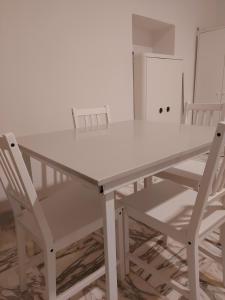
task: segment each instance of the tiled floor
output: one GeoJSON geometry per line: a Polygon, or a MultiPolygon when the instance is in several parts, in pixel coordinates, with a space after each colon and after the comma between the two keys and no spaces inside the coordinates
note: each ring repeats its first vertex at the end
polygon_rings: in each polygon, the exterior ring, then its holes
{"type": "MultiPolygon", "coordinates": [[[[28,279],[28,284],[27,291],[21,295],[18,285],[18,280],[16,250],[14,228],[12,214],[8,212],[0,215],[0,300],[17,300],[21,299],[28,300],[32,299],[39,300],[44,299],[43,295],[44,287],[44,278],[42,272],[42,265],[29,269],[27,273],[28,279]]],[[[153,231],[144,225],[131,220],[130,222],[131,228],[130,232],[131,240],[131,251],[137,251],[141,259],[148,263],[154,264],[158,270],[171,275],[182,283],[186,284],[186,271],[185,250],[180,245],[169,239],[167,249],[162,246],[162,238],[159,233],[153,231]]],[[[101,241],[101,233],[97,233],[98,242],[93,234],[85,239],[81,249],[75,244],[68,248],[63,252],[58,254],[58,258],[57,262],[58,274],[57,282],[59,291],[64,289],[75,282],[98,266],[103,262],[103,245],[101,241]]],[[[167,287],[165,283],[153,282],[151,274],[147,273],[132,264],[130,274],[127,276],[126,281],[119,286],[120,299],[138,300],[151,299],[168,299],[175,300],[184,298],[167,287]]],[[[212,299],[220,300],[225,299],[225,290],[222,286],[222,267],[208,258],[200,256],[201,274],[202,299],[212,299]]],[[[104,299],[104,278],[103,278],[71,299],[72,300],[97,300],[104,299]]],[[[207,242],[214,244],[219,250],[218,235],[214,233],[207,242]]]]}

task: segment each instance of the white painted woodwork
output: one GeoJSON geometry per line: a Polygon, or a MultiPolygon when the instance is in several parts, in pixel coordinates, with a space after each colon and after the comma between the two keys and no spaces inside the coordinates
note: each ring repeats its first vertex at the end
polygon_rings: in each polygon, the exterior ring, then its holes
{"type": "Polygon", "coordinates": [[[157,176],[164,179],[168,179],[180,184],[190,187],[197,191],[198,190],[200,181],[204,172],[205,166],[205,162],[197,159],[190,159],[180,163],[164,171],[157,174],[157,176]]]}
{"type": "Polygon", "coordinates": [[[181,118],[182,106],[182,75],[183,71],[182,64],[183,60],[170,56],[166,56],[150,54],[145,54],[134,55],[134,97],[135,119],[165,122],[172,122],[179,123],[181,118]]]}
{"type": "Polygon", "coordinates": [[[106,295],[107,299],[112,299],[118,300],[117,281],[117,276],[116,243],[115,220],[115,211],[114,191],[103,196],[102,203],[103,211],[104,233],[104,244],[105,264],[107,265],[106,272],[106,295]]]}
{"type": "Polygon", "coordinates": [[[19,138],[20,147],[25,151],[60,168],[74,176],[87,186],[88,182],[92,187],[101,186],[101,190],[104,195],[105,203],[103,200],[105,243],[106,256],[107,294],[109,300],[116,300],[117,296],[116,281],[116,273],[115,256],[109,254],[116,251],[114,235],[115,221],[112,217],[114,213],[114,206],[110,195],[121,186],[126,185],[141,177],[147,177],[158,172],[183,160],[207,151],[210,146],[215,129],[191,126],[173,124],[155,123],[143,121],[128,121],[111,124],[108,128],[86,129],[79,129],[29,136],[19,138]],[[168,140],[176,141],[168,144],[168,140]]]}
{"type": "Polygon", "coordinates": [[[215,103],[185,103],[184,110],[183,123],[196,125],[203,126],[216,126],[219,121],[223,121],[225,118],[225,104],[215,103]]]}
{"type": "Polygon", "coordinates": [[[225,102],[224,94],[222,96],[223,90],[224,71],[225,65],[225,28],[221,28],[213,30],[200,31],[198,38],[197,65],[196,71],[195,98],[195,102],[205,103],[213,102],[218,103],[225,102]]]}
{"type": "MultiPolygon", "coordinates": [[[[159,173],[158,176],[159,177],[172,180],[176,182],[192,188],[195,190],[198,190],[200,181],[204,171],[205,167],[205,161],[197,158],[182,162],[177,165],[159,173]]],[[[224,120],[225,116],[225,104],[213,103],[198,103],[190,104],[186,103],[183,118],[183,122],[199,126],[210,126],[215,125],[215,120],[224,120]]]]}
{"type": "MultiPolygon", "coordinates": [[[[92,108],[80,109],[72,108],[72,114],[75,128],[84,128],[82,129],[89,128],[104,127],[104,126],[108,127],[109,126],[111,122],[110,113],[110,109],[108,105],[103,106],[105,107],[96,108],[92,108]]],[[[138,184],[139,183],[135,182],[133,184],[135,193],[138,189],[138,184]]],[[[116,193],[119,197],[123,195],[120,192],[116,191],[116,193]]]]}
{"type": "Polygon", "coordinates": [[[182,160],[202,153],[208,150],[212,139],[215,128],[210,127],[206,128],[198,126],[158,123],[134,120],[136,121],[126,121],[111,124],[109,128],[84,130],[82,129],[61,131],[57,132],[21,137],[18,140],[21,148],[35,156],[44,159],[70,173],[78,176],[91,183],[102,185],[130,176],[147,172],[153,173],[160,163],[162,169],[166,168],[168,164],[172,165],[182,160]]]}
{"type": "Polygon", "coordinates": [[[102,126],[106,125],[107,127],[111,121],[110,116],[110,110],[108,105],[105,105],[105,106],[97,108],[92,108],[80,109],[73,107],[72,110],[72,114],[75,128],[93,128],[102,126]]]}
{"type": "MultiPolygon", "coordinates": [[[[185,243],[186,239],[186,231],[188,227],[196,200],[197,192],[180,185],[167,180],[163,180],[158,183],[153,184],[150,188],[144,189],[137,194],[131,195],[124,199],[121,200],[127,210],[129,215],[142,222],[142,221],[151,227],[155,227],[152,224],[160,222],[159,228],[163,228],[163,233],[170,236],[175,239],[185,243]],[[185,214],[187,218],[183,218],[185,214]]],[[[220,211],[222,206],[220,202],[211,201],[209,207],[209,211],[201,225],[199,232],[200,236],[203,237],[209,228],[211,231],[212,221],[211,213],[213,213],[213,222],[218,223],[221,219],[225,217],[225,210],[220,211]]]]}
{"type": "MultiPolygon", "coordinates": [[[[103,266],[67,290],[56,296],[56,253],[70,245],[80,240],[99,229],[106,223],[106,229],[109,233],[106,237],[110,236],[113,240],[106,239],[105,245],[106,261],[108,256],[114,264],[110,268],[106,268],[106,276],[111,278],[107,281],[107,289],[108,299],[117,299],[116,276],[116,267],[117,263],[116,256],[115,221],[114,194],[108,194],[112,196],[109,200],[104,194],[103,199],[103,211],[98,189],[91,188],[74,181],[67,182],[58,190],[47,197],[42,201],[39,199],[32,182],[16,140],[13,134],[9,133],[0,137],[0,164],[2,171],[0,179],[6,194],[12,206],[15,219],[17,240],[20,282],[21,290],[26,290],[26,274],[27,258],[25,249],[26,245],[25,234],[29,234],[32,240],[36,242],[42,251],[44,259],[44,267],[46,287],[46,299],[51,300],[66,300],[97,279],[105,273],[105,267],[103,266]],[[106,214],[101,212],[108,211],[110,218],[106,218],[106,214]]],[[[120,235],[123,231],[121,219],[118,224],[120,235]]],[[[118,245],[121,255],[123,246],[118,245]]],[[[120,260],[123,263],[123,256],[120,260]]],[[[120,237],[119,242],[123,241],[120,237]]]]}
{"type": "Polygon", "coordinates": [[[147,120],[156,121],[171,122],[175,122],[179,123],[181,114],[182,94],[182,75],[181,60],[175,59],[152,58],[147,60],[147,106],[147,120]],[[161,107],[164,112],[159,113],[161,107]],[[168,108],[170,111],[166,112],[168,108]]]}
{"type": "MultiPolygon", "coordinates": [[[[225,122],[220,122],[216,131],[204,174],[201,180],[199,191],[197,192],[178,184],[165,180],[159,182],[154,184],[149,188],[143,190],[131,195],[126,198],[121,200],[125,208],[125,214],[149,226],[155,230],[184,244],[187,248],[188,280],[189,284],[188,288],[183,286],[179,283],[172,279],[164,278],[164,282],[185,296],[187,299],[200,300],[199,267],[199,256],[198,254],[200,241],[214,230],[222,227],[223,257],[221,261],[223,268],[225,279],[224,258],[224,239],[225,209],[221,199],[223,199],[225,194],[225,158],[222,159],[222,163],[220,164],[220,155],[225,146],[225,122]]],[[[147,266],[143,266],[140,260],[133,254],[129,254],[129,246],[125,246],[126,251],[125,256],[127,260],[131,260],[141,267],[147,270],[147,266]]],[[[150,269],[153,276],[158,275],[159,271],[154,269],[150,264],[150,269]]],[[[125,224],[125,235],[129,236],[128,224],[125,224]]],[[[129,266],[127,261],[126,274],[129,270],[129,266]]],[[[127,217],[123,220],[127,223],[127,217]]]]}
{"type": "MultiPolygon", "coordinates": [[[[51,231],[55,244],[55,248],[57,251],[67,246],[71,243],[71,240],[75,242],[81,239],[84,231],[87,235],[102,227],[102,219],[101,206],[99,202],[99,197],[98,193],[87,187],[73,181],[66,184],[54,194],[49,196],[46,200],[40,202],[51,231]],[[58,221],[64,217],[63,224],[58,221]],[[92,205],[92,210],[88,209],[89,205],[92,205]],[[75,217],[71,212],[75,211],[75,217]],[[54,212],[52,211],[54,206],[54,212]]],[[[29,228],[26,229],[31,231],[37,238],[40,238],[40,234],[36,227],[35,221],[32,215],[27,210],[19,219],[23,225],[29,224],[29,228]]]]}

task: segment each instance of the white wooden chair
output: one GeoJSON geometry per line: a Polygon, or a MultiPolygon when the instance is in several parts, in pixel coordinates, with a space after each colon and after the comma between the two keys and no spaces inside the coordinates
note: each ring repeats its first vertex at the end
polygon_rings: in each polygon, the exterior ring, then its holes
{"type": "MultiPolygon", "coordinates": [[[[200,243],[203,239],[215,229],[220,228],[222,247],[222,256],[217,259],[221,262],[224,272],[223,283],[225,286],[225,207],[223,202],[225,194],[225,159],[219,164],[221,150],[225,147],[225,121],[218,125],[199,190],[198,192],[168,180],[163,180],[152,185],[149,189],[145,189],[122,200],[124,207],[125,214],[124,219],[126,240],[125,245],[126,273],[129,273],[129,261],[131,261],[147,271],[151,273],[157,284],[166,283],[171,287],[183,295],[188,299],[195,300],[200,300],[199,269],[198,254],[200,243]],[[187,249],[188,278],[189,283],[187,288],[173,280],[163,276],[162,272],[156,270],[148,264],[146,264],[135,255],[129,253],[129,245],[128,216],[133,218],[164,234],[186,245],[187,249]]],[[[204,253],[208,253],[207,249],[203,249],[204,253]]],[[[212,253],[207,254],[214,258],[212,253]]]]}
{"type": "Polygon", "coordinates": [[[210,126],[214,125],[216,126],[218,122],[224,119],[225,115],[225,109],[224,104],[214,103],[185,103],[184,113],[183,118],[183,123],[202,126],[210,126]]]}
{"type": "MultiPolygon", "coordinates": [[[[194,189],[194,190],[198,190],[200,181],[205,167],[205,161],[201,159],[196,158],[194,159],[190,159],[186,161],[180,163],[175,166],[157,174],[158,177],[165,179],[169,179],[173,181],[190,187],[194,189]]],[[[205,103],[198,103],[190,104],[186,103],[185,106],[183,121],[184,124],[190,124],[200,126],[209,126],[216,125],[218,121],[223,121],[225,117],[225,104],[205,103]]]]}
{"type": "Polygon", "coordinates": [[[75,128],[89,128],[98,127],[106,125],[107,126],[111,123],[109,106],[105,104],[105,106],[97,108],[79,109],[73,107],[72,110],[73,119],[75,128]]]}
{"type": "MultiPolygon", "coordinates": [[[[73,181],[66,183],[64,187],[48,197],[43,201],[39,201],[37,194],[23,159],[16,140],[13,134],[11,133],[0,136],[0,172],[0,178],[13,210],[16,229],[20,284],[22,291],[26,286],[26,265],[30,265],[25,248],[25,234],[29,234],[32,240],[36,242],[42,251],[41,259],[44,260],[44,264],[47,300],[60,300],[67,299],[101,276],[105,273],[105,269],[104,265],[68,289],[57,296],[56,293],[56,252],[76,242],[97,230],[103,227],[101,204],[97,190],[73,181]]],[[[119,217],[117,224],[121,230],[118,231],[121,235],[118,240],[123,242],[122,235],[122,217],[119,217]]],[[[124,253],[121,243],[118,248],[122,259],[124,253]]],[[[120,215],[120,209],[118,208],[116,213],[120,215]]]]}
{"type": "MultiPolygon", "coordinates": [[[[109,105],[105,105],[105,106],[97,108],[78,109],[74,107],[72,109],[72,113],[74,125],[74,128],[94,128],[104,126],[109,126],[111,122],[110,111],[109,105]]],[[[134,192],[137,192],[138,188],[138,184],[136,181],[133,185],[134,192]]],[[[119,198],[124,197],[123,193],[117,191],[116,194],[119,198]]]]}

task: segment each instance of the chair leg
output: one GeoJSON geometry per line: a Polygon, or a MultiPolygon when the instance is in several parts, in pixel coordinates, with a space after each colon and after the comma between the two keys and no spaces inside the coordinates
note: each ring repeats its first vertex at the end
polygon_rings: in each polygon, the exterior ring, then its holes
{"type": "Polygon", "coordinates": [[[162,246],[166,248],[168,244],[168,236],[167,235],[163,235],[162,240],[162,246]]]}
{"type": "Polygon", "coordinates": [[[117,225],[117,246],[118,258],[119,262],[118,271],[119,278],[122,282],[125,278],[125,260],[124,241],[124,233],[123,214],[123,208],[122,208],[118,210],[117,225]]]}
{"type": "Polygon", "coordinates": [[[83,248],[84,246],[84,242],[81,240],[80,239],[77,243],[78,247],[79,250],[83,248]]]}
{"type": "Polygon", "coordinates": [[[45,249],[44,252],[44,259],[45,267],[44,265],[46,288],[46,299],[49,300],[55,300],[56,298],[56,256],[53,249],[45,249]]]}
{"type": "Polygon", "coordinates": [[[124,245],[125,261],[125,273],[126,275],[129,274],[130,270],[129,265],[129,255],[130,251],[129,246],[129,218],[127,213],[125,209],[124,210],[123,218],[124,224],[124,245]]]}
{"type": "Polygon", "coordinates": [[[23,228],[16,222],[16,229],[17,247],[18,259],[19,275],[20,287],[21,291],[24,291],[26,288],[26,273],[25,269],[27,257],[26,252],[26,234],[23,228]]]}
{"type": "Polygon", "coordinates": [[[223,284],[225,288],[225,224],[223,224],[220,229],[220,238],[222,249],[222,259],[223,275],[223,284]]]}
{"type": "Polygon", "coordinates": [[[198,248],[198,244],[196,243],[192,243],[187,245],[187,257],[189,280],[190,296],[190,300],[200,300],[200,293],[199,274],[199,265],[198,248]]]}
{"type": "Polygon", "coordinates": [[[144,178],[144,188],[148,188],[149,187],[153,184],[153,180],[152,176],[148,176],[150,177],[144,178]]]}

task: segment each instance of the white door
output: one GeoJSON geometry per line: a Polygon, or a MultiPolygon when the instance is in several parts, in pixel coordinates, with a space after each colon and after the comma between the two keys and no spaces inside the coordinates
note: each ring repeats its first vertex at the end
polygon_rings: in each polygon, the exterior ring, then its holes
{"type": "Polygon", "coordinates": [[[222,94],[222,85],[224,73],[224,67],[225,45],[225,29],[221,29],[202,33],[201,33],[199,37],[198,52],[197,62],[196,79],[195,102],[212,102],[220,102],[222,94]]]}
{"type": "Polygon", "coordinates": [[[148,58],[147,61],[147,119],[153,121],[168,122],[179,123],[181,118],[182,92],[182,60],[177,59],[157,58],[148,58]]]}

